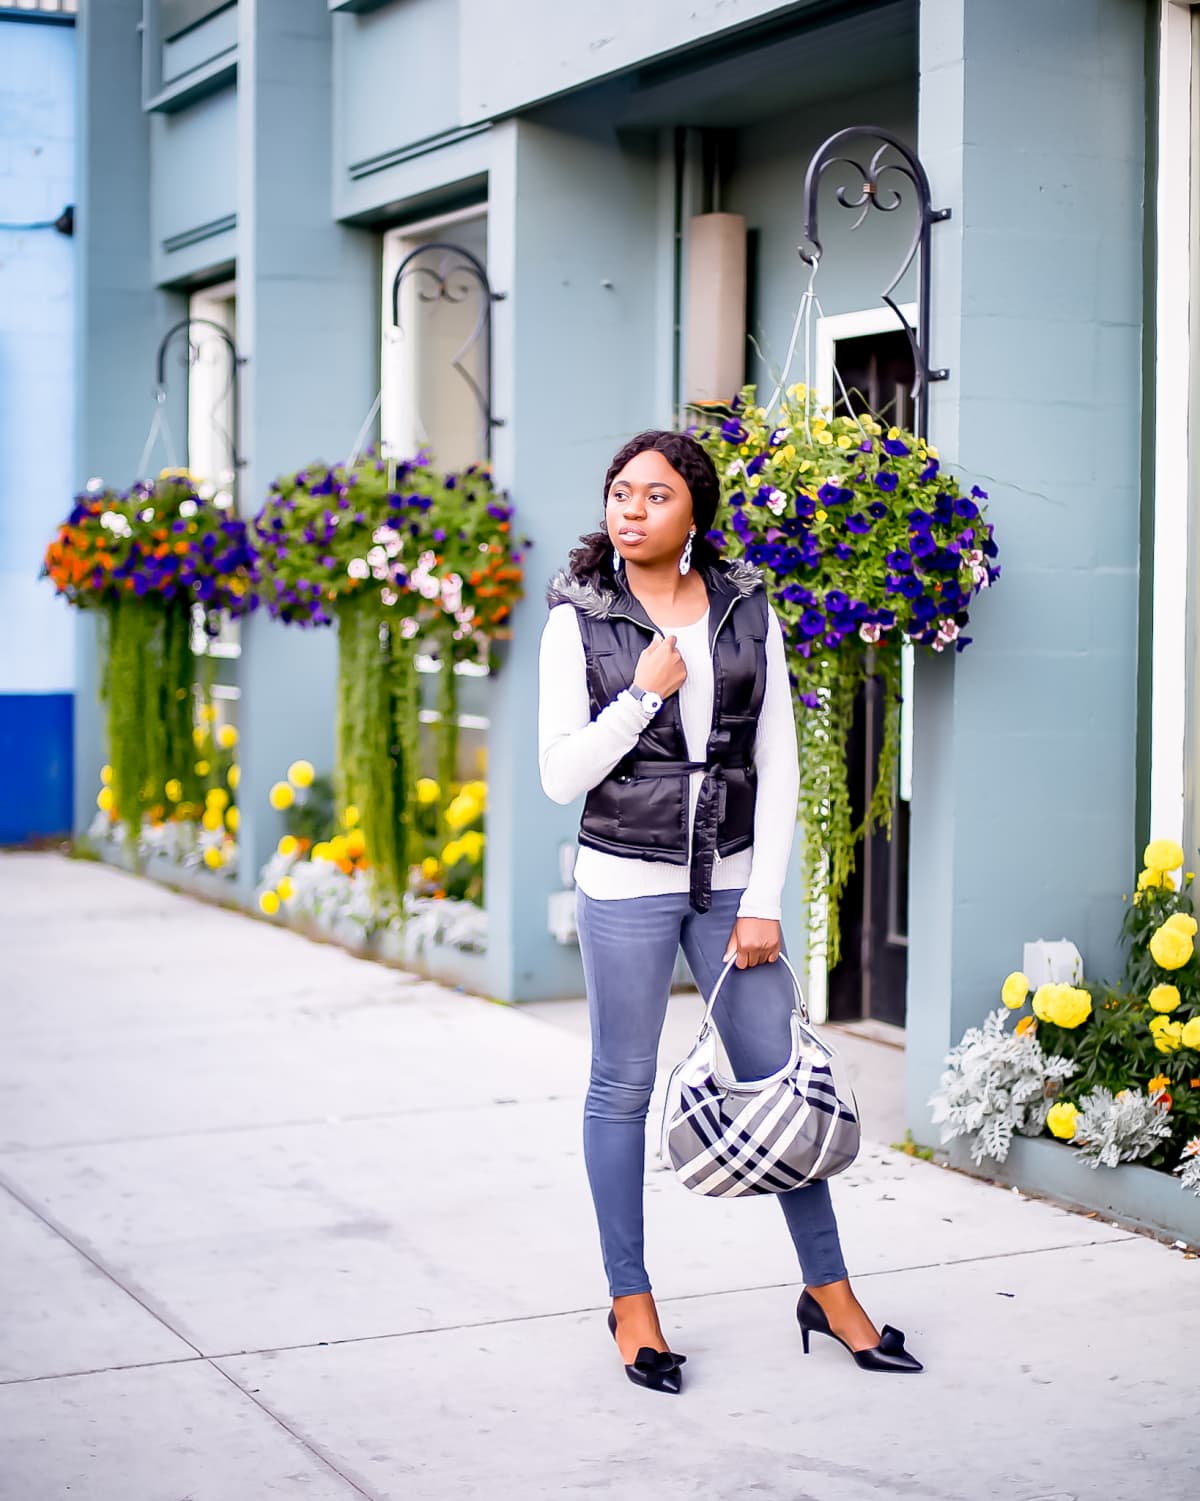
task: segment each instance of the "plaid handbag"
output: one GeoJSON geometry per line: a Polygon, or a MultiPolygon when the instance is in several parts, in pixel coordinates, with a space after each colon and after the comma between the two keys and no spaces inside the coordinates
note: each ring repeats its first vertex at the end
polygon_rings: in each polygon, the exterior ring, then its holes
{"type": "Polygon", "coordinates": [[[835,1080],[832,1066],[837,1056],[812,1030],[798,977],[785,955],[780,954],[795,987],[796,1007],[792,1015],[792,1049],[787,1064],[767,1079],[736,1081],[721,1074],[717,1052],[718,1037],[711,1017],[717,996],[735,960],[729,959],[712,989],[693,1049],[673,1072],[668,1082],[660,1146],[665,1142],[675,1173],[687,1188],[704,1195],[725,1197],[784,1192],[841,1172],[855,1160],[860,1144],[859,1115],[852,1088],[835,1080]]]}

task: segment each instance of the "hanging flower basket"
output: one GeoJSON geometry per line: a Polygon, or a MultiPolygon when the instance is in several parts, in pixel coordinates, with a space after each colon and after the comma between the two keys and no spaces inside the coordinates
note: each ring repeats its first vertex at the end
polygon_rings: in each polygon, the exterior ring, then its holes
{"type": "Polygon", "coordinates": [[[488,469],[474,464],[460,473],[438,473],[427,453],[400,464],[368,451],[353,465],[315,464],[277,481],[254,523],[265,606],[283,622],[307,627],[337,623],[339,635],[336,782],[340,804],[358,809],[376,894],[400,911],[415,848],[414,817],[418,768],[419,694],[414,658],[418,649],[441,659],[439,682],[438,780],[448,793],[457,765],[457,689],[454,662],[489,661],[494,641],[508,637],[511,612],[522,591],[521,549],[511,532],[512,505],[494,488],[488,469]]]}
{"type": "Polygon", "coordinates": [[[942,472],[937,451],[910,433],[866,417],[830,416],[804,386],[793,386],[771,414],[755,404],[755,388],[748,385],[728,409],[708,413],[697,435],[716,463],[730,517],[726,529],[709,534],[720,550],[762,567],[786,639],[799,735],[805,884],[814,943],[825,939],[831,967],[839,957],[838,907],[863,837],[881,826],[890,836],[900,737],[901,646],[907,641],[935,652],[966,649],[969,601],[999,577],[996,545],[981,504],[987,494],[976,488],[964,496],[955,478],[942,472]],[[871,676],[883,683],[883,738],[871,802],[859,819],[854,818],[847,769],[847,747],[858,693],[871,676]]]}
{"type": "Polygon", "coordinates": [[[244,522],[233,514],[231,497],[201,485],[185,470],[164,470],[156,481],[139,482],[126,491],[115,491],[94,480],[80,496],[46,551],[43,572],[72,606],[98,612],[104,658],[101,692],[107,711],[110,776],[100,794],[101,810],[122,823],[135,854],[146,819],[159,824],[167,817],[198,817],[205,808],[209,780],[198,739],[208,734],[192,636],[196,628],[216,635],[221,615],[240,615],[256,607],[256,565],[244,522]]]}

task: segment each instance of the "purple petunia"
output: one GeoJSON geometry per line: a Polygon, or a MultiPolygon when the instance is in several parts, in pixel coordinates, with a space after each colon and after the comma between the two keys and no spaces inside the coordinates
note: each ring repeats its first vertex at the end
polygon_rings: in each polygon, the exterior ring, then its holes
{"type": "Polygon", "coordinates": [[[721,428],[721,436],[724,441],[731,444],[740,444],[744,442],[748,435],[746,428],[735,418],[726,421],[721,428]]]}
{"type": "Polygon", "coordinates": [[[895,491],[899,483],[899,476],[893,471],[881,469],[876,475],[874,481],[876,488],[889,493],[895,491]]]}
{"type": "Polygon", "coordinates": [[[860,513],[854,512],[845,517],[843,524],[846,530],[856,535],[864,535],[871,531],[871,522],[860,513]]]}

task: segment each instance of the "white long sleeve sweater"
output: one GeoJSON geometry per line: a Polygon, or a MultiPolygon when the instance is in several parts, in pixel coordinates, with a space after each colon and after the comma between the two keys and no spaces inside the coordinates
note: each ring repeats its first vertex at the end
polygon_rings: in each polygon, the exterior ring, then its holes
{"type": "MultiPolygon", "coordinates": [[[[551,610],[542,635],[540,656],[539,761],[543,788],[556,803],[568,804],[604,779],[636,743],[650,717],[632,695],[623,692],[591,720],[584,651],[574,606],[562,603],[551,610]]],[[[796,736],[782,634],[775,612],[769,610],[766,680],[754,751],[757,791],[752,848],[714,862],[713,889],[744,889],[737,914],[778,920],[796,818],[799,778],[796,736]]],[[[688,891],[690,867],[613,855],[581,845],[575,865],[575,882],[590,898],[608,900],[688,891]]],[[[688,627],[671,627],[688,674],[678,694],[689,759],[704,761],[713,708],[713,667],[706,614],[688,627]]],[[[690,779],[691,819],[693,823],[703,772],[693,772],[690,779]]]]}

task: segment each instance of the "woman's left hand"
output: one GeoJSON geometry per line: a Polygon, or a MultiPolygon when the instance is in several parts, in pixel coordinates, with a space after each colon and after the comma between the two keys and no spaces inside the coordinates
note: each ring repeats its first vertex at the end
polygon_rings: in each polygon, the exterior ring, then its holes
{"type": "Polygon", "coordinates": [[[739,917],[736,921],[725,951],[725,962],[736,953],[736,967],[742,969],[755,966],[763,962],[775,963],[781,951],[781,929],[779,921],[752,917],[739,917]]]}

